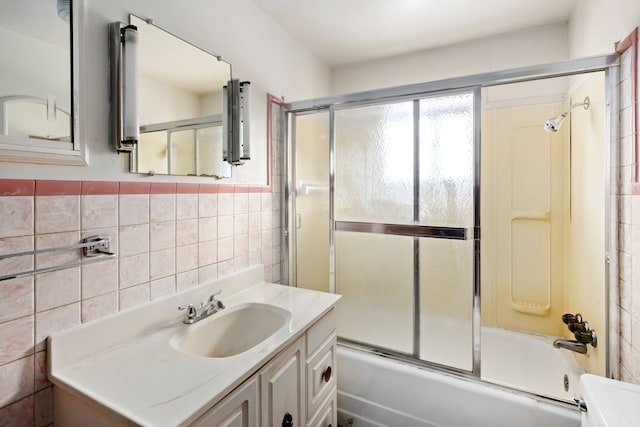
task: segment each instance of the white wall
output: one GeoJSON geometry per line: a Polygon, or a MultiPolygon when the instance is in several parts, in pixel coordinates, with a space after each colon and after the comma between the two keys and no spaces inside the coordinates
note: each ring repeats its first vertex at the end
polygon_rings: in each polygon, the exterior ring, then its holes
{"type": "Polygon", "coordinates": [[[564,23],[484,38],[468,42],[387,58],[338,67],[332,70],[332,94],[340,94],[442,79],[521,66],[551,62],[568,59],[567,27],[564,23]]]}
{"type": "Polygon", "coordinates": [[[252,82],[251,118],[252,150],[254,158],[244,166],[234,169],[234,178],[221,182],[266,184],[266,119],[267,93],[294,99],[310,98],[329,95],[329,68],[316,58],[249,0],[191,0],[187,2],[160,2],[152,0],[115,0],[111,1],[85,0],[84,26],[79,35],[81,44],[79,118],[83,142],[87,147],[89,167],[66,167],[5,163],[0,166],[0,178],[135,181],[205,182],[201,179],[168,177],[145,177],[128,173],[128,155],[117,155],[109,150],[108,51],[107,24],[114,21],[128,21],[128,14],[133,13],[139,16],[152,18],[157,25],[209,51],[217,53],[232,64],[234,75],[252,82]]]}

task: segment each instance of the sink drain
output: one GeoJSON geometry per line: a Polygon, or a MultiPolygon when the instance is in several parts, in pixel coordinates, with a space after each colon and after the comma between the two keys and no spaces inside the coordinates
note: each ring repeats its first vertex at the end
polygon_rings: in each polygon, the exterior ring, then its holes
{"type": "Polygon", "coordinates": [[[565,374],[563,379],[564,387],[565,391],[569,392],[569,378],[567,374],[565,374]]]}

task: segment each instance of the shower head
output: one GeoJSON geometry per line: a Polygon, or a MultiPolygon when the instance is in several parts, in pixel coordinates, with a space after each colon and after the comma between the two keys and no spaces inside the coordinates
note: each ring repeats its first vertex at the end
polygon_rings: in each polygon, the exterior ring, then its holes
{"type": "Polygon", "coordinates": [[[584,101],[580,103],[575,104],[571,106],[559,115],[550,119],[545,122],[544,127],[545,131],[550,132],[557,132],[561,127],[563,122],[569,114],[571,110],[582,105],[586,111],[590,105],[590,97],[585,97],[584,101]]]}

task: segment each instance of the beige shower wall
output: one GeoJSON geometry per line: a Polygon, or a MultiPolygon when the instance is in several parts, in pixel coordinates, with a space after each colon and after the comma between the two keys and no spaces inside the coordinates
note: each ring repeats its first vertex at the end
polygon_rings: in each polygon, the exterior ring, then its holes
{"type": "Polygon", "coordinates": [[[572,313],[581,313],[585,319],[598,334],[601,343],[595,348],[589,347],[589,358],[577,356],[578,360],[585,365],[587,371],[599,375],[606,375],[606,337],[605,254],[605,230],[608,228],[605,223],[605,183],[608,179],[606,164],[609,160],[604,157],[604,122],[605,112],[604,73],[598,73],[583,81],[572,97],[574,103],[581,102],[585,96],[590,96],[590,109],[577,111],[571,115],[571,158],[570,177],[568,190],[571,197],[571,216],[566,229],[566,238],[567,242],[566,261],[565,311],[572,313]]]}
{"type": "Polygon", "coordinates": [[[568,125],[556,133],[548,133],[543,130],[544,121],[560,113],[566,107],[560,103],[550,104],[489,109],[483,111],[482,130],[481,223],[482,227],[481,270],[483,324],[552,335],[561,335],[563,326],[560,319],[564,309],[564,262],[565,246],[564,231],[568,207],[565,196],[566,147],[569,140],[568,125]]]}

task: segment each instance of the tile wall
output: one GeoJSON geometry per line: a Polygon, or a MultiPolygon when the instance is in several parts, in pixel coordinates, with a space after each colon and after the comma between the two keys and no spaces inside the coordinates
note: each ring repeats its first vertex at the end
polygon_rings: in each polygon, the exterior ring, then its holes
{"type": "Polygon", "coordinates": [[[632,57],[633,49],[628,49],[622,54],[620,70],[620,112],[619,177],[620,181],[618,195],[619,210],[618,233],[619,242],[618,295],[612,292],[612,302],[617,310],[611,310],[611,326],[619,330],[619,354],[612,354],[612,364],[619,360],[619,378],[625,381],[640,384],[640,194],[634,190],[632,169],[635,165],[634,152],[634,140],[638,136],[634,134],[632,107],[632,80],[637,77],[633,75],[632,57]]]}
{"type": "MultiPolygon", "coordinates": [[[[119,182],[0,180],[0,255],[73,244],[90,235],[109,236],[116,257],[88,265],[7,280],[0,281],[0,426],[44,426],[52,423],[52,387],[46,378],[46,336],[152,300],[184,290],[201,282],[261,263],[265,266],[266,279],[277,283],[280,279],[282,138],[280,126],[269,126],[273,129],[272,172],[271,186],[119,182]]],[[[80,249],[11,258],[0,261],[0,275],[81,260],[80,249]]]]}

